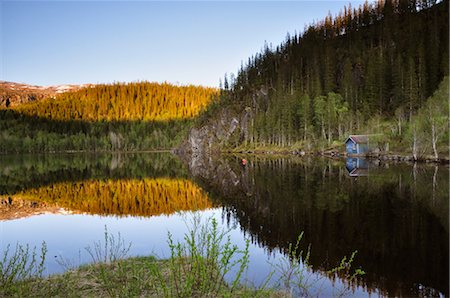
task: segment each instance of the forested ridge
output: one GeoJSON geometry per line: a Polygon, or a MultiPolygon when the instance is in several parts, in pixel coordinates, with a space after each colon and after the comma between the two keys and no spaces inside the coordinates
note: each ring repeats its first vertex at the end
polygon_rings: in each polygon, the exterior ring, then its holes
{"type": "MultiPolygon", "coordinates": [[[[231,107],[239,112],[245,110],[251,119],[241,136],[230,139],[228,146],[292,146],[296,144],[301,147],[314,146],[322,148],[332,145],[334,141],[341,144],[345,137],[354,133],[382,133],[386,142],[400,151],[413,150],[431,154],[448,143],[448,104],[449,32],[448,1],[381,0],[372,4],[368,2],[357,8],[345,7],[341,13],[335,16],[329,15],[323,20],[307,27],[302,34],[288,35],[283,43],[275,47],[266,44],[261,52],[250,58],[246,64],[241,66],[236,75],[225,76],[220,100],[210,108],[231,107]],[[433,131],[439,130],[439,139],[433,138],[433,131]],[[433,104],[427,104],[429,98],[434,98],[433,104]]],[[[200,125],[204,124],[206,118],[202,117],[200,125]]]]}
{"type": "Polygon", "coordinates": [[[92,85],[76,91],[63,93],[56,96],[15,106],[11,108],[0,108],[0,152],[38,152],[75,151],[122,151],[168,149],[175,147],[184,139],[194,117],[203,110],[218,92],[217,89],[197,86],[177,86],[166,83],[161,84],[145,82],[123,83],[92,85]]]}
{"type": "Polygon", "coordinates": [[[415,160],[426,155],[448,155],[448,141],[449,5],[449,0],[379,0],[373,3],[366,2],[358,8],[346,7],[337,16],[328,15],[323,20],[306,27],[302,33],[288,34],[285,41],[277,46],[265,45],[261,52],[248,59],[235,75],[225,76],[220,90],[196,86],[178,86],[145,82],[107,84],[90,86],[77,91],[63,93],[54,98],[24,104],[0,110],[0,152],[30,152],[80,150],[100,151],[165,149],[177,147],[186,136],[193,122],[195,128],[208,127],[201,136],[190,135],[190,139],[202,140],[206,147],[231,148],[286,147],[309,151],[322,150],[340,145],[348,134],[378,134],[379,150],[413,154],[415,160]]]}
{"type": "Polygon", "coordinates": [[[122,83],[94,85],[72,92],[66,92],[56,97],[37,102],[28,103],[16,107],[15,110],[25,115],[42,117],[55,120],[115,121],[133,121],[137,120],[152,121],[164,121],[168,120],[192,118],[205,108],[217,91],[213,88],[194,86],[177,86],[166,83],[161,84],[146,82],[139,82],[135,83],[122,83]]]}

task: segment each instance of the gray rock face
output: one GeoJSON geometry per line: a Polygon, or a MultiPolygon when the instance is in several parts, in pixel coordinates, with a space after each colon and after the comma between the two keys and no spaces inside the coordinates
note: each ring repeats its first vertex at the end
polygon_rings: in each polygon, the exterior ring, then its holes
{"type": "Polygon", "coordinates": [[[208,117],[204,119],[201,125],[198,125],[190,130],[188,138],[177,150],[178,153],[195,155],[214,154],[226,148],[233,148],[245,141],[249,141],[252,137],[251,133],[254,120],[255,111],[262,108],[261,105],[266,106],[269,100],[269,93],[266,87],[261,86],[259,89],[253,91],[253,94],[249,95],[250,101],[244,102],[238,99],[231,103],[224,104],[215,111],[211,111],[208,117]]]}
{"type": "Polygon", "coordinates": [[[248,123],[251,118],[251,113],[250,109],[245,110],[240,113],[234,113],[222,109],[215,115],[209,119],[204,124],[199,127],[195,127],[190,130],[187,140],[183,142],[178,152],[186,153],[192,155],[207,155],[216,153],[222,148],[234,143],[242,141],[248,134],[248,123]]]}
{"type": "Polygon", "coordinates": [[[211,141],[209,135],[210,135],[208,126],[203,126],[205,127],[200,127],[199,129],[195,128],[192,128],[189,134],[188,141],[188,146],[186,151],[190,151],[194,153],[201,154],[208,148],[210,148],[211,141]]]}

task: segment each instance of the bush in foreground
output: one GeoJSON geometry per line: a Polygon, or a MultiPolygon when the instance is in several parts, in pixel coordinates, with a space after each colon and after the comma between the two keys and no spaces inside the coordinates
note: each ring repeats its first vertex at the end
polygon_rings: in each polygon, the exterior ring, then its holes
{"type": "MultiPolygon", "coordinates": [[[[34,297],[53,296],[68,297],[103,296],[116,297],[288,297],[294,295],[308,296],[315,287],[321,287],[318,280],[312,281],[305,278],[312,268],[308,262],[309,252],[304,255],[297,250],[301,235],[296,245],[291,247],[287,255],[274,266],[274,270],[258,288],[244,285],[241,282],[249,264],[249,241],[247,240],[244,250],[231,243],[229,232],[220,230],[215,218],[202,223],[200,218],[194,216],[190,226],[182,241],[175,241],[169,232],[168,241],[171,254],[168,259],[161,260],[152,256],[144,257],[125,258],[131,246],[126,244],[120,234],[116,237],[108,233],[106,227],[104,242],[97,242],[86,250],[92,259],[92,264],[80,266],[63,274],[43,277],[44,265],[47,250],[44,242],[39,258],[34,250],[18,245],[14,254],[8,249],[4,252],[0,262],[0,296],[34,297]],[[278,282],[280,286],[273,288],[267,287],[276,271],[280,277],[278,282]]],[[[326,273],[337,274],[351,282],[364,273],[360,268],[354,271],[350,270],[355,253],[348,259],[344,257],[339,265],[326,273]]],[[[342,295],[348,288],[340,290],[338,295],[342,295]]]]}

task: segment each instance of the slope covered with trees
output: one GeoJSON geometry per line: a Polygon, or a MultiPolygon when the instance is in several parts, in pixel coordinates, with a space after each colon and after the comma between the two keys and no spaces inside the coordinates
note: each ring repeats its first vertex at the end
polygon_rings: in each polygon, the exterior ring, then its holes
{"type": "Polygon", "coordinates": [[[0,152],[24,152],[87,151],[119,151],[165,149],[174,148],[184,138],[191,124],[191,119],[203,110],[218,92],[216,89],[196,86],[176,86],[165,83],[161,84],[145,82],[138,83],[103,85],[90,86],[73,92],[68,92],[46,99],[18,105],[11,108],[0,108],[0,152]]]}
{"type": "Polygon", "coordinates": [[[43,101],[21,105],[14,109],[20,113],[31,116],[36,116],[56,120],[114,121],[133,121],[137,120],[152,121],[160,121],[191,118],[197,115],[210,102],[212,97],[217,93],[217,89],[195,86],[176,86],[166,83],[161,84],[145,82],[123,84],[119,83],[108,85],[96,85],[73,92],[67,92],[60,95],[55,99],[50,98],[43,101]]]}
{"type": "MultiPolygon", "coordinates": [[[[248,122],[235,131],[241,135],[229,140],[228,146],[292,146],[297,143],[300,147],[312,145],[321,148],[332,145],[334,140],[340,142],[350,133],[382,133],[401,150],[409,149],[411,141],[407,132],[411,122],[449,72],[449,60],[448,1],[412,0],[380,0],[373,4],[366,3],[358,8],[345,7],[342,13],[335,16],[326,16],[324,20],[311,25],[301,34],[288,35],[283,43],[275,48],[266,44],[261,52],[250,58],[239,70],[236,76],[225,77],[220,101],[212,107],[217,110],[208,114],[213,115],[222,107],[246,114],[241,120],[248,122]]],[[[448,138],[448,129],[440,140],[443,145],[448,138]]],[[[446,116],[445,110],[440,110],[437,117],[446,116]]],[[[208,117],[203,117],[198,125],[204,125],[208,117]]],[[[441,86],[442,91],[447,87],[444,81],[441,86]]],[[[439,99],[445,103],[446,96],[439,99]]]]}

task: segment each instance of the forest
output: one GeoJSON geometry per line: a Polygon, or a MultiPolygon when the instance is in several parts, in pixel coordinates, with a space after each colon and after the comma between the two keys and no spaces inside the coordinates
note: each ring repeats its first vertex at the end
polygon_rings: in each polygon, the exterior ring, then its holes
{"type": "Polygon", "coordinates": [[[193,118],[203,110],[217,93],[217,89],[194,86],[177,86],[166,83],[162,84],[143,82],[125,84],[120,83],[90,86],[76,91],[68,92],[42,100],[34,101],[9,108],[0,108],[0,132],[0,152],[47,152],[70,151],[126,151],[168,149],[173,148],[185,138],[193,118]]]}
{"type": "Polygon", "coordinates": [[[448,1],[412,0],[381,0],[371,4],[367,2],[358,8],[346,7],[336,16],[328,15],[322,20],[307,27],[302,33],[288,34],[285,41],[276,47],[266,44],[261,52],[249,58],[247,63],[242,65],[237,74],[225,75],[220,100],[214,108],[227,108],[233,105],[236,110],[249,110],[253,118],[244,136],[228,145],[232,147],[244,146],[249,147],[267,146],[328,148],[341,142],[350,134],[383,134],[382,149],[412,152],[416,156],[427,154],[437,155],[448,152],[448,83],[449,61],[448,1]]]}
{"type": "Polygon", "coordinates": [[[216,124],[222,121],[218,116],[220,111],[238,114],[246,113],[245,121],[226,142],[219,141],[219,150],[278,147],[314,152],[338,148],[349,134],[372,134],[378,136],[376,142],[380,151],[410,154],[416,160],[428,156],[437,159],[448,154],[449,131],[448,127],[449,57],[449,0],[379,0],[373,3],[366,2],[358,8],[347,6],[337,15],[328,15],[322,20],[305,27],[301,33],[287,34],[285,42],[276,46],[265,44],[262,50],[242,64],[236,75],[225,75],[220,89],[192,86],[180,86],[143,82],[92,85],[78,90],[8,108],[0,108],[0,153],[15,152],[100,151],[131,151],[175,148],[185,141],[192,127],[197,128],[209,123],[212,135],[221,135],[216,124]]]}
{"type": "Polygon", "coordinates": [[[166,83],[161,84],[146,82],[124,83],[94,85],[72,92],[61,93],[56,99],[51,98],[41,101],[36,101],[17,106],[14,110],[24,115],[41,117],[49,119],[62,121],[67,120],[101,121],[165,121],[177,119],[185,119],[194,117],[207,106],[213,96],[217,93],[217,89],[197,86],[177,86],[166,83]]]}

